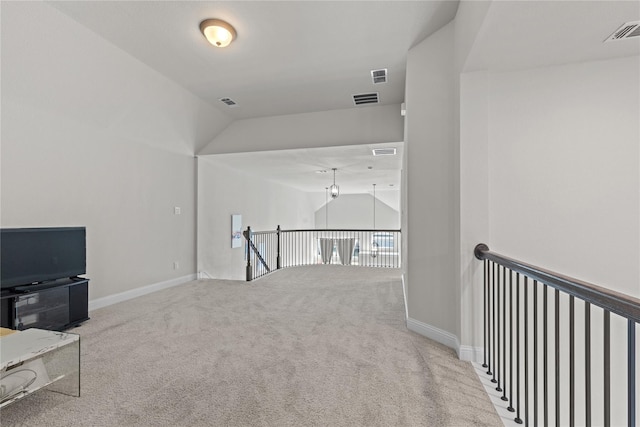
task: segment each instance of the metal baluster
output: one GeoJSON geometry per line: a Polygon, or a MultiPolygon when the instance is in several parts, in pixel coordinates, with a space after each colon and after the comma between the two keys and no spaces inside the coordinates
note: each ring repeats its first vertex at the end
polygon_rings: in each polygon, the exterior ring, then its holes
{"type": "MultiPolygon", "coordinates": [[[[497,372],[497,384],[496,391],[500,392],[503,390],[500,386],[500,325],[500,267],[498,267],[498,271],[497,300],[497,321],[496,338],[497,342],[496,363],[496,367],[495,371],[497,372]]],[[[504,270],[504,266],[502,269],[504,270]]]]}
{"type": "Polygon", "coordinates": [[[629,318],[628,323],[628,371],[627,375],[628,381],[628,393],[627,397],[628,401],[628,427],[636,427],[636,412],[635,408],[636,400],[636,390],[635,390],[636,374],[635,364],[636,354],[635,322],[629,318]]]}
{"type": "Polygon", "coordinates": [[[503,356],[502,360],[503,364],[503,374],[502,378],[503,384],[503,395],[500,400],[506,401],[508,400],[506,396],[506,349],[507,345],[506,334],[506,275],[506,268],[503,267],[502,283],[503,287],[503,299],[502,303],[503,309],[503,356]]]}
{"type": "Polygon", "coordinates": [[[548,287],[545,285],[543,289],[543,352],[543,391],[544,389],[543,398],[544,396],[543,403],[544,426],[548,427],[548,403],[549,399],[548,390],[548,287]]]}
{"type": "MultiPolygon", "coordinates": [[[[495,307],[496,295],[496,265],[494,262],[493,267],[492,285],[493,301],[492,306],[493,330],[494,356],[495,361],[497,351],[496,348],[496,311],[495,307]]],[[[497,383],[495,375],[496,370],[494,366],[493,371],[493,377],[491,381],[493,383],[497,383]]],[[[491,371],[491,365],[490,368],[491,371]]]]}
{"type": "MultiPolygon", "coordinates": [[[[488,295],[488,305],[487,307],[488,311],[487,315],[488,323],[488,366],[487,375],[492,375],[491,369],[492,363],[491,364],[492,348],[492,336],[491,331],[492,325],[491,320],[491,299],[492,291],[491,286],[489,282],[487,287],[489,292],[488,295]]],[[[489,277],[491,283],[493,280],[493,275],[491,274],[494,263],[490,262],[488,270],[491,277],[489,277]]]]}
{"type": "Polygon", "coordinates": [[[555,415],[556,427],[560,427],[560,331],[559,308],[559,296],[560,298],[559,290],[555,289],[555,321],[554,325],[555,327],[555,415]]]}
{"type": "Polygon", "coordinates": [[[519,273],[516,273],[516,381],[516,418],[514,419],[516,423],[520,424],[524,423],[520,417],[520,298],[519,277],[519,273]]]}
{"type": "Polygon", "coordinates": [[[509,387],[509,404],[508,408],[507,408],[509,412],[515,412],[515,409],[513,407],[513,344],[513,271],[509,269],[509,304],[510,306],[509,311],[510,315],[509,328],[509,339],[510,355],[509,368],[510,372],[509,387]]]}
{"type": "Polygon", "coordinates": [[[590,304],[585,301],[585,412],[585,427],[591,427],[591,351],[590,328],[590,304]]]}
{"type": "Polygon", "coordinates": [[[483,362],[482,367],[488,367],[487,362],[487,314],[488,310],[487,303],[487,297],[488,275],[488,261],[485,259],[483,262],[484,271],[483,272],[484,276],[483,285],[483,341],[484,348],[483,349],[483,362]]]}
{"type": "Polygon", "coordinates": [[[536,280],[534,280],[533,285],[533,355],[533,375],[534,379],[533,384],[533,425],[538,427],[538,326],[538,302],[537,304],[538,296],[538,284],[536,280]]]}
{"type": "Polygon", "coordinates": [[[575,427],[575,353],[575,344],[574,317],[575,313],[574,302],[574,296],[570,294],[569,301],[569,358],[570,367],[569,374],[570,377],[569,386],[570,391],[569,396],[570,401],[569,414],[569,423],[571,427],[575,427]]]}
{"type": "Polygon", "coordinates": [[[529,388],[528,381],[529,377],[528,372],[528,337],[529,333],[528,322],[528,277],[525,276],[524,279],[524,402],[525,416],[524,420],[525,426],[529,426],[528,402],[529,404],[529,388]]]}
{"type": "Polygon", "coordinates": [[[610,388],[610,312],[607,310],[604,311],[604,427],[610,427],[610,388]]]}
{"type": "MultiPolygon", "coordinates": [[[[491,266],[494,268],[490,268],[490,272],[494,272],[491,275],[491,282],[492,286],[490,288],[491,294],[489,297],[489,302],[491,305],[491,310],[494,314],[489,316],[489,369],[487,369],[487,375],[494,375],[491,371],[491,367],[493,364],[493,360],[491,357],[492,344],[491,343],[493,337],[495,342],[495,338],[491,329],[494,324],[495,326],[495,309],[496,291],[495,287],[496,283],[496,263],[492,261],[491,266]],[[493,296],[493,303],[491,303],[491,296],[493,296]]],[[[495,382],[495,375],[493,381],[491,382],[495,382]]]]}

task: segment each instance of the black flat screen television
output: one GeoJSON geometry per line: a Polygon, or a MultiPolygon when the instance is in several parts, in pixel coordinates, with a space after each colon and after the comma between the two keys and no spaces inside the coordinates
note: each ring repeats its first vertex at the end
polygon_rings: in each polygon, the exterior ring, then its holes
{"type": "Polygon", "coordinates": [[[0,284],[3,289],[44,282],[86,274],[86,227],[57,227],[55,228],[6,228],[0,230],[0,284]]]}

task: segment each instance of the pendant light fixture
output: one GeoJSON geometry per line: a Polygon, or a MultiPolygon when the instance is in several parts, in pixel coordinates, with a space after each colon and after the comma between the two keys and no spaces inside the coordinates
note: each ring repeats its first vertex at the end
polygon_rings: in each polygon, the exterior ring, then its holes
{"type": "Polygon", "coordinates": [[[373,228],[375,231],[376,225],[376,191],[375,193],[376,188],[376,184],[373,184],[373,228]]]}
{"type": "Polygon", "coordinates": [[[325,187],[326,202],[325,203],[325,228],[328,229],[328,207],[329,195],[328,197],[329,191],[329,187],[325,187]]]}
{"type": "Polygon", "coordinates": [[[376,197],[375,192],[376,184],[373,184],[373,228],[374,232],[372,234],[372,241],[371,245],[370,256],[373,258],[377,257],[379,244],[376,240],[376,235],[375,230],[376,226],[375,221],[375,213],[376,197]]]}
{"type": "Polygon", "coordinates": [[[333,184],[330,188],[330,190],[331,198],[334,199],[338,197],[339,195],[339,187],[335,182],[335,175],[337,168],[332,168],[334,176],[333,183],[333,184]]]}

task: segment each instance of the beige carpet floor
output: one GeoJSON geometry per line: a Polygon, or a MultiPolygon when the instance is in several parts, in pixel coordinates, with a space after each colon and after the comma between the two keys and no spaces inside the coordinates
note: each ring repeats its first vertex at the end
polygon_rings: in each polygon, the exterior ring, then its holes
{"type": "Polygon", "coordinates": [[[43,390],[1,410],[1,426],[443,426],[502,426],[470,363],[459,361],[453,351],[405,329],[402,287],[399,270],[336,266],[312,266],[286,269],[251,283],[219,280],[196,281],[90,312],[91,320],[70,332],[81,334],[82,397],[75,398],[43,390]]]}

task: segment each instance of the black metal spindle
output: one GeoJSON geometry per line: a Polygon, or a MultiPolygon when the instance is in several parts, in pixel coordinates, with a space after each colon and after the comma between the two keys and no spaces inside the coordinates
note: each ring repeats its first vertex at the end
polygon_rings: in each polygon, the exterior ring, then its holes
{"type": "Polygon", "coordinates": [[[569,423],[571,427],[575,427],[575,333],[574,329],[575,323],[574,319],[575,309],[574,296],[570,294],[569,301],[569,362],[570,366],[569,373],[569,399],[570,403],[569,408],[569,423]]]}
{"type": "Polygon", "coordinates": [[[493,343],[492,326],[493,326],[491,314],[492,306],[491,302],[493,293],[491,284],[493,281],[493,267],[494,263],[490,262],[489,266],[489,270],[488,297],[488,311],[487,315],[488,323],[488,364],[487,375],[492,375],[491,368],[492,370],[492,353],[493,343]]]}
{"type": "Polygon", "coordinates": [[[514,419],[516,423],[520,424],[524,423],[520,417],[520,348],[520,298],[519,273],[516,273],[516,418],[514,419]]]}
{"type": "Polygon", "coordinates": [[[549,400],[548,387],[548,288],[545,284],[543,288],[543,358],[543,410],[544,426],[548,427],[548,404],[549,400]]]}
{"type": "Polygon", "coordinates": [[[503,267],[502,283],[503,287],[503,299],[502,303],[503,311],[503,356],[502,360],[503,368],[503,373],[502,378],[503,384],[502,388],[503,394],[500,400],[506,401],[508,400],[506,396],[506,351],[507,345],[506,332],[507,328],[506,323],[506,269],[503,267]]]}
{"type": "MultiPolygon", "coordinates": [[[[498,355],[498,351],[496,341],[496,334],[497,336],[496,328],[496,272],[497,264],[494,263],[493,268],[492,284],[493,292],[493,300],[492,309],[493,325],[494,357],[494,362],[498,355]]],[[[494,365],[493,370],[493,377],[491,381],[493,383],[497,383],[496,376],[496,369],[494,365]]]]}
{"type": "Polygon", "coordinates": [[[538,284],[536,280],[534,280],[533,285],[533,379],[533,425],[538,427],[538,302],[538,284]]]}
{"type": "Polygon", "coordinates": [[[509,268],[509,313],[510,317],[509,326],[509,349],[510,347],[509,369],[510,373],[509,377],[509,404],[508,408],[507,408],[509,412],[515,412],[513,405],[513,338],[513,271],[509,268]]]}
{"type": "Polygon", "coordinates": [[[636,427],[636,412],[635,408],[636,402],[636,390],[635,386],[636,380],[636,370],[635,366],[636,354],[636,345],[635,322],[629,318],[628,323],[628,355],[627,353],[628,371],[627,375],[628,381],[628,389],[627,393],[628,405],[628,427],[636,427]]]}
{"type": "Polygon", "coordinates": [[[529,426],[529,387],[528,380],[529,382],[528,367],[528,337],[529,333],[528,322],[528,277],[524,276],[524,281],[524,414],[524,422],[525,426],[529,426]]]}
{"type": "Polygon", "coordinates": [[[604,311],[604,381],[604,427],[610,427],[611,423],[610,388],[610,312],[607,310],[604,311]]]}
{"type": "Polygon", "coordinates": [[[560,295],[559,290],[555,289],[555,298],[554,302],[555,308],[555,321],[554,325],[555,329],[555,360],[554,358],[555,366],[555,415],[556,427],[560,427],[560,320],[559,316],[560,310],[560,295]]]}
{"type": "Polygon", "coordinates": [[[501,392],[502,390],[500,382],[501,381],[500,374],[500,365],[501,361],[500,356],[500,347],[501,349],[500,340],[500,267],[499,265],[497,271],[498,275],[497,296],[497,322],[496,337],[497,343],[496,362],[496,366],[495,371],[497,374],[497,384],[496,391],[501,392]]]}
{"type": "Polygon", "coordinates": [[[487,302],[488,271],[488,265],[489,261],[485,260],[484,259],[483,264],[484,271],[483,272],[484,276],[483,283],[483,308],[484,306],[483,315],[483,362],[482,367],[486,368],[488,366],[487,363],[487,315],[488,311],[487,302]]]}
{"type": "Polygon", "coordinates": [[[591,427],[591,345],[590,322],[590,303],[585,302],[584,308],[585,310],[585,427],[591,427]]]}

